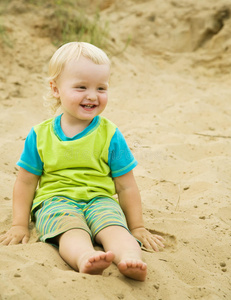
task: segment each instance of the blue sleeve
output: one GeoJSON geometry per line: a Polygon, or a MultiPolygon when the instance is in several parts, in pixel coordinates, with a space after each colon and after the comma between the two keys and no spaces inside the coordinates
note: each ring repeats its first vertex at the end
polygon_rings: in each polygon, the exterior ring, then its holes
{"type": "Polygon", "coordinates": [[[27,137],[25,141],[24,147],[23,151],[19,160],[16,164],[21,167],[25,169],[29,172],[39,176],[42,174],[43,170],[43,162],[42,162],[37,149],[37,136],[33,128],[32,128],[27,137]]]}
{"type": "Polygon", "coordinates": [[[117,177],[125,174],[132,170],[138,164],[127,144],[125,139],[119,129],[117,127],[116,131],[111,140],[109,148],[108,161],[109,166],[111,170],[111,173],[112,177],[117,177]]]}

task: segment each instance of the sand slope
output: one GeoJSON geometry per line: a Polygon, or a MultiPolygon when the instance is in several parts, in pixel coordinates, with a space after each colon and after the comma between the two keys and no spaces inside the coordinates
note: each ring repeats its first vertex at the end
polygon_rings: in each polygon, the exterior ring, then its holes
{"type": "MultiPolygon", "coordinates": [[[[103,276],[93,276],[76,273],[65,264],[52,246],[38,242],[36,233],[31,223],[32,236],[29,244],[5,247],[0,247],[0,299],[24,300],[31,299],[92,299],[96,300],[133,299],[170,300],[199,299],[214,300],[231,298],[230,270],[231,266],[230,228],[231,222],[230,188],[231,170],[231,119],[231,79],[230,75],[231,59],[231,1],[201,1],[185,0],[160,2],[154,0],[138,1],[101,1],[101,18],[109,21],[111,40],[109,48],[112,60],[112,72],[110,94],[110,101],[104,115],[116,123],[124,134],[139,163],[135,173],[142,196],[145,222],[148,229],[161,234],[167,239],[166,249],[158,253],[142,253],[149,267],[148,278],[144,284],[124,278],[113,265],[106,270],[103,276]],[[124,52],[126,41],[131,40],[124,52]]],[[[31,127],[51,116],[42,105],[44,86],[43,79],[46,75],[47,63],[55,48],[42,30],[43,11],[36,15],[22,3],[10,7],[5,17],[5,24],[14,47],[0,46],[0,126],[1,156],[0,231],[4,232],[10,227],[12,190],[17,171],[15,164],[22,150],[25,138],[31,127]]]]}

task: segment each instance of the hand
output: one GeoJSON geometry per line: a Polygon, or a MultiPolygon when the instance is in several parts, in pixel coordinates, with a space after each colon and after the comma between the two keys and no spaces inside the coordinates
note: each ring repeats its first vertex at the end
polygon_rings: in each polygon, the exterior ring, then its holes
{"type": "Polygon", "coordinates": [[[0,244],[5,245],[15,245],[20,243],[24,244],[28,242],[30,237],[29,229],[27,227],[23,226],[12,226],[11,229],[4,234],[0,236],[0,244]]]}
{"type": "Polygon", "coordinates": [[[165,240],[164,238],[158,235],[154,234],[153,234],[143,227],[139,227],[141,228],[138,228],[131,230],[132,235],[140,241],[146,249],[150,250],[159,251],[159,247],[163,248],[165,247],[163,243],[165,240]]]}

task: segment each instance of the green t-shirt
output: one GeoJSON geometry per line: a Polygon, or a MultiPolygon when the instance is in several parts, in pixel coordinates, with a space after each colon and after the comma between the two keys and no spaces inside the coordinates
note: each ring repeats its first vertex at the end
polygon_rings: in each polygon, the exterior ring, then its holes
{"type": "Polygon", "coordinates": [[[25,142],[24,150],[17,164],[30,172],[40,176],[39,186],[36,191],[32,208],[32,212],[41,203],[45,200],[57,196],[61,196],[75,200],[88,201],[96,197],[109,197],[113,199],[116,192],[113,178],[125,174],[134,168],[137,164],[122,135],[114,123],[103,117],[97,116],[88,127],[84,131],[73,138],[67,138],[62,131],[60,122],[61,116],[45,121],[33,127],[25,142]]]}

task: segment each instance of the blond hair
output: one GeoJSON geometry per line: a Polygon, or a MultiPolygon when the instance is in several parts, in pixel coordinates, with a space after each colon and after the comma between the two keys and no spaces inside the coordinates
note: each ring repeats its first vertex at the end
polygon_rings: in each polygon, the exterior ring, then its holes
{"type": "MultiPolygon", "coordinates": [[[[110,64],[110,60],[104,51],[97,47],[89,43],[83,42],[72,42],[65,44],[58,49],[53,55],[50,60],[49,65],[48,73],[49,77],[47,79],[49,85],[51,81],[56,81],[63,69],[66,63],[72,60],[78,61],[78,60],[81,55],[89,59],[96,64],[110,64]]],[[[50,88],[47,94],[44,98],[46,102],[46,106],[50,106],[55,112],[61,103],[60,99],[55,98],[50,88]]]]}

